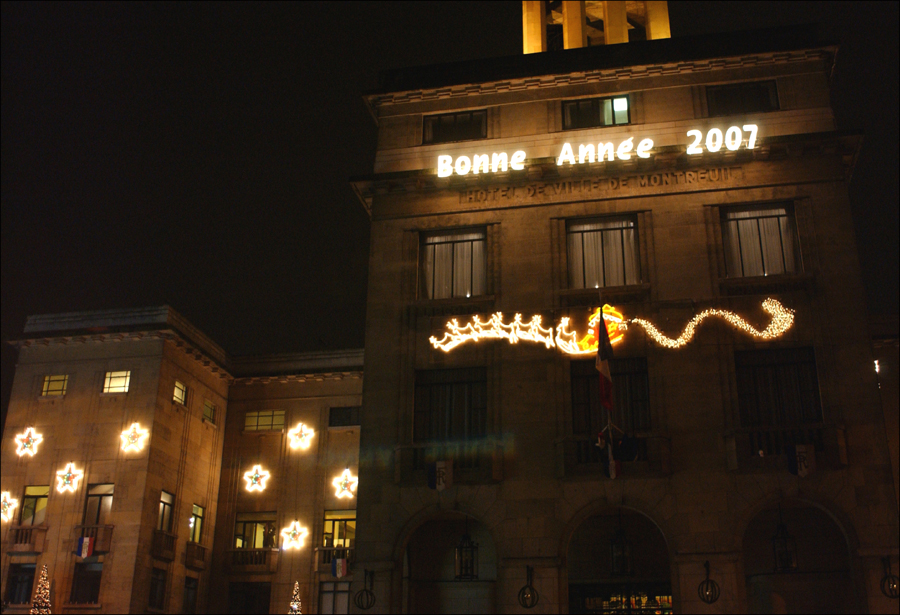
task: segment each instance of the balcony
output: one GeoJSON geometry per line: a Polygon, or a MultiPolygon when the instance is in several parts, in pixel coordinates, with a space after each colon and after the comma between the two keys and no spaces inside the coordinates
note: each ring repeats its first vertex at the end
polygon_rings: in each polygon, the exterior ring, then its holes
{"type": "Polygon", "coordinates": [[[395,448],[395,482],[408,486],[424,486],[427,482],[428,465],[436,461],[453,461],[452,480],[454,484],[487,484],[500,481],[503,477],[502,469],[503,447],[500,442],[485,439],[465,442],[429,443],[405,445],[395,448]]]}
{"type": "Polygon", "coordinates": [[[741,428],[733,432],[725,434],[729,470],[762,470],[783,471],[787,464],[786,454],[790,446],[795,444],[812,445],[815,450],[815,464],[821,469],[834,469],[844,467],[848,464],[847,455],[846,435],[843,428],[816,423],[807,423],[790,426],[741,428]]]}
{"type": "Polygon", "coordinates": [[[190,541],[186,542],[185,559],[185,565],[189,568],[200,571],[205,570],[206,566],[205,564],[206,548],[198,543],[190,541]]]}
{"type": "Polygon", "coordinates": [[[337,558],[347,559],[349,564],[355,562],[355,549],[344,547],[320,547],[315,549],[315,571],[330,574],[332,561],[337,558]]]}
{"type": "Polygon", "coordinates": [[[38,554],[43,553],[46,535],[48,528],[43,526],[11,526],[8,533],[9,551],[12,554],[38,554]]]}
{"type": "Polygon", "coordinates": [[[271,574],[277,571],[279,552],[278,548],[264,548],[262,549],[234,549],[228,551],[228,559],[229,569],[231,573],[254,574],[271,574]]]}
{"type": "Polygon", "coordinates": [[[173,534],[160,530],[154,530],[151,552],[152,557],[161,560],[170,562],[174,560],[175,556],[175,551],[177,536],[173,534]]]}
{"type": "MultiPolygon", "coordinates": [[[[605,477],[607,470],[604,464],[605,459],[601,459],[601,449],[596,446],[596,437],[584,435],[576,435],[557,441],[557,472],[559,476],[568,478],[580,476],[605,477]]],[[[670,439],[663,436],[647,434],[637,434],[634,439],[636,446],[631,460],[622,461],[622,476],[641,477],[665,476],[671,473],[671,446],[670,439]]]]}
{"type": "Polygon", "coordinates": [[[77,538],[94,538],[94,545],[93,549],[94,553],[106,553],[110,551],[113,532],[115,526],[111,525],[79,525],[75,527],[77,538]]]}

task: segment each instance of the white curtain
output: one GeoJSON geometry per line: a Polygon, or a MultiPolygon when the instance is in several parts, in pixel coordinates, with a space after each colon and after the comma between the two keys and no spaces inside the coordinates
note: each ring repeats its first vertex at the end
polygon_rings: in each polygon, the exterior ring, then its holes
{"type": "Polygon", "coordinates": [[[726,212],[723,227],[727,271],[729,277],[747,277],[779,274],[797,271],[793,225],[786,209],[781,207],[743,211],[734,211],[726,212]]]}
{"type": "Polygon", "coordinates": [[[568,228],[568,249],[570,284],[571,288],[594,288],[635,284],[640,283],[639,251],[637,245],[637,236],[634,219],[618,217],[608,219],[570,224],[568,228]]]}
{"type": "Polygon", "coordinates": [[[423,252],[423,268],[426,298],[437,299],[453,297],[467,297],[483,295],[486,291],[485,241],[486,235],[484,231],[466,231],[460,232],[436,234],[426,237],[423,252]]]}

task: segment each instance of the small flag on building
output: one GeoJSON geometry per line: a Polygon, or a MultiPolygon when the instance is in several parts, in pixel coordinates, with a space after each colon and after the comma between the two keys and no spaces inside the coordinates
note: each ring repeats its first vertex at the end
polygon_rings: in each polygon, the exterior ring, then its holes
{"type": "Polygon", "coordinates": [[[815,449],[815,445],[799,445],[788,445],[785,450],[787,457],[789,472],[802,478],[815,471],[816,466],[815,449]]]}
{"type": "Polygon", "coordinates": [[[86,558],[91,556],[93,552],[95,538],[91,537],[82,537],[78,539],[77,548],[75,552],[76,555],[82,558],[86,558]]]}
{"type": "Polygon", "coordinates": [[[428,484],[429,488],[441,491],[452,486],[453,482],[453,460],[434,461],[428,465],[428,484]]]}
{"type": "MultiPolygon", "coordinates": [[[[613,440],[611,415],[614,405],[611,374],[609,361],[613,356],[612,348],[602,308],[596,326],[595,336],[598,341],[598,349],[596,357],[596,367],[599,373],[600,397],[599,395],[600,404],[607,412],[607,425],[605,429],[608,438],[606,444],[607,460],[604,464],[607,468],[609,477],[613,479],[619,474],[620,462],[614,458],[613,440]]],[[[603,304],[601,295],[600,301],[601,307],[603,304]]]]}
{"type": "Polygon", "coordinates": [[[348,562],[346,558],[333,558],[331,563],[332,567],[332,576],[337,578],[341,578],[348,575],[348,562]]]}

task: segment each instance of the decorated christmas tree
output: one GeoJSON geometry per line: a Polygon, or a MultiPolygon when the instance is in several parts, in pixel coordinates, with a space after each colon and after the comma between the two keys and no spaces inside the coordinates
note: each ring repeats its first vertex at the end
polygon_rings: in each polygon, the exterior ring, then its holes
{"type": "Polygon", "coordinates": [[[41,569],[37,587],[34,595],[30,612],[32,615],[37,614],[51,614],[50,589],[50,583],[48,577],[48,570],[45,563],[41,569]]]}
{"type": "Polygon", "coordinates": [[[302,613],[301,607],[301,603],[299,586],[299,582],[295,582],[293,593],[289,608],[288,615],[298,614],[302,613]]]}

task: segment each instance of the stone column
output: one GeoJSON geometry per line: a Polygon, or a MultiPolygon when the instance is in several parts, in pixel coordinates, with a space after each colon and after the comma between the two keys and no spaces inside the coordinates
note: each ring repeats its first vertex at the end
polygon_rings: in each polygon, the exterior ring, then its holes
{"type": "Polygon", "coordinates": [[[523,0],[522,4],[523,24],[523,51],[525,54],[542,52],[547,50],[546,31],[546,15],[544,2],[532,0],[523,0]]]}
{"type": "Polygon", "coordinates": [[[626,16],[626,2],[622,1],[606,1],[603,3],[604,15],[604,22],[605,44],[628,43],[628,26],[626,16]]]}
{"type": "Polygon", "coordinates": [[[567,0],[562,2],[563,35],[564,49],[587,47],[586,17],[584,0],[567,0]]]}
{"type": "Polygon", "coordinates": [[[671,37],[669,20],[667,5],[667,1],[646,1],[646,32],[648,40],[662,39],[671,37]]]}

